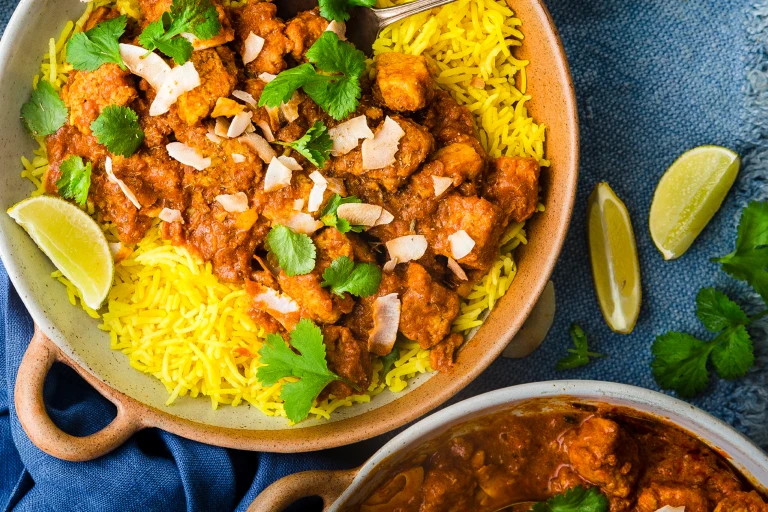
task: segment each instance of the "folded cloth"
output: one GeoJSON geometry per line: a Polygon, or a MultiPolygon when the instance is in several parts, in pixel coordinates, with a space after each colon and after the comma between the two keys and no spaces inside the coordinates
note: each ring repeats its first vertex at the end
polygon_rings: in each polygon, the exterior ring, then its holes
{"type": "MultiPolygon", "coordinates": [[[[732,251],[739,214],[748,200],[764,199],[768,165],[765,136],[768,131],[768,63],[765,52],[768,41],[768,0],[690,0],[682,3],[665,0],[548,0],[547,4],[563,37],[576,85],[582,131],[582,172],[573,223],[555,276],[558,316],[548,339],[534,355],[524,361],[500,359],[453,401],[518,383],[560,378],[596,378],[658,389],[650,373],[650,346],[655,336],[673,329],[704,335],[695,317],[695,295],[700,287],[716,286],[748,306],[758,304],[754,294],[723,274],[708,258],[732,251]],[[664,263],[647,234],[647,216],[655,184],[668,166],[684,151],[700,144],[723,144],[746,156],[743,171],[722,209],[683,259],[664,263]],[[594,295],[585,239],[584,211],[590,190],[601,180],[607,180],[627,205],[634,221],[643,275],[644,306],[635,332],[629,336],[614,335],[603,323],[594,295]],[[553,368],[569,347],[568,326],[576,321],[588,332],[594,349],[610,356],[573,372],[559,373],[553,368]]],[[[3,378],[0,392],[0,504],[21,510],[68,510],[243,510],[262,489],[281,476],[307,469],[353,467],[384,443],[392,434],[350,447],[311,454],[283,455],[247,453],[207,446],[156,430],[143,431],[113,453],[93,462],[76,464],[51,458],[29,443],[13,410],[13,390],[17,368],[32,333],[32,323],[4,273],[0,270],[0,373],[3,378]]],[[[717,380],[693,403],[728,421],[768,449],[768,430],[764,429],[768,407],[768,352],[764,328],[753,332],[758,356],[756,367],[745,379],[729,382],[717,380]]],[[[67,368],[57,365],[50,373],[44,394],[52,419],[67,431],[80,436],[97,430],[114,416],[114,408],[67,368]]],[[[6,20],[16,2],[0,0],[0,14],[6,20]]],[[[313,504],[305,502],[299,509],[312,510],[313,504]]]]}

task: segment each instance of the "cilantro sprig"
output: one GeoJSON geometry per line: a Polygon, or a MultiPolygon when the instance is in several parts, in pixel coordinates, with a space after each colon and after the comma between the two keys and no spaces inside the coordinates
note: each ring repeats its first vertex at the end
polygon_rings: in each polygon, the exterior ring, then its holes
{"type": "Polygon", "coordinates": [[[381,357],[381,361],[383,365],[381,372],[382,379],[386,377],[386,376],[400,358],[400,351],[398,347],[394,346],[391,352],[385,356],[381,357]]]}
{"type": "Polygon", "coordinates": [[[91,182],[92,166],[91,162],[85,163],[81,157],[73,155],[61,163],[60,167],[61,177],[56,181],[56,185],[61,196],[67,199],[71,199],[82,206],[86,203],[91,182]]]}
{"type": "Polygon", "coordinates": [[[114,63],[126,70],[119,49],[119,38],[125,33],[127,19],[125,15],[117,18],[100,23],[90,30],[74,34],[68,43],[66,51],[67,60],[75,69],[87,71],[94,71],[106,63],[114,63]]]}
{"type": "MultiPolygon", "coordinates": [[[[712,288],[704,288],[697,295],[697,316],[707,330],[717,334],[711,341],[704,341],[686,333],[669,332],[656,338],[652,347],[653,359],[651,366],[654,377],[661,388],[675,390],[681,397],[692,397],[706,388],[710,379],[710,365],[722,379],[734,379],[743,377],[754,364],[754,349],[747,327],[768,314],[768,310],[749,317],[739,305],[730,299],[723,293],[712,288]]],[[[734,277],[747,282],[759,293],[764,302],[768,302],[768,209],[768,203],[753,202],[744,209],[739,225],[735,251],[724,257],[712,260],[720,264],[723,270],[734,277]]]]}
{"type": "Polygon", "coordinates": [[[293,142],[287,143],[276,141],[279,144],[293,149],[302,155],[314,165],[319,168],[323,167],[328,159],[333,145],[326,126],[322,121],[318,120],[313,125],[301,138],[293,142]]]}
{"type": "Polygon", "coordinates": [[[328,20],[334,20],[338,22],[346,22],[350,17],[349,11],[354,7],[374,7],[377,1],[373,0],[319,0],[320,13],[322,17],[328,20]]]}
{"type": "Polygon", "coordinates": [[[267,237],[267,242],[270,250],[277,258],[279,264],[283,271],[289,276],[303,275],[311,272],[315,268],[316,252],[316,248],[310,237],[305,234],[296,233],[281,224],[272,228],[267,237]]]}
{"type": "Polygon", "coordinates": [[[23,105],[21,109],[21,117],[23,122],[27,129],[32,135],[37,137],[50,135],[58,131],[68,120],[69,114],[65,105],[51,84],[44,80],[39,82],[37,87],[32,93],[30,100],[23,105]]]}
{"type": "Polygon", "coordinates": [[[600,492],[600,490],[594,487],[587,488],[580,486],[567,489],[565,493],[557,495],[544,502],[537,503],[531,508],[530,512],[608,512],[609,508],[609,502],[605,495],[600,492]]]}
{"type": "Polygon", "coordinates": [[[341,120],[354,111],[357,107],[361,93],[359,80],[365,71],[365,55],[348,42],[340,40],[334,32],[324,32],[321,36],[305,54],[309,62],[282,72],[273,80],[266,85],[259,100],[259,106],[277,107],[289,101],[295,91],[300,88],[322,108],[336,120],[341,120]]]}
{"type": "Polygon", "coordinates": [[[337,216],[337,210],[342,204],[359,203],[363,202],[355,196],[342,197],[338,194],[334,194],[320,214],[320,219],[324,225],[335,228],[342,233],[346,233],[351,231],[360,233],[366,228],[363,226],[352,226],[348,221],[337,216]]]}
{"type": "Polygon", "coordinates": [[[182,65],[190,59],[193,51],[193,45],[180,34],[191,33],[200,40],[208,40],[219,34],[222,28],[216,8],[210,0],[173,0],[170,11],[163,13],[162,17],[146,27],[139,36],[139,44],[150,52],[157,49],[175,61],[178,65],[182,65]]]}
{"type": "Polygon", "coordinates": [[[573,324],[570,329],[570,334],[575,348],[568,348],[569,355],[560,360],[555,368],[559,371],[563,371],[582,367],[590,363],[590,358],[602,358],[607,357],[603,354],[597,353],[589,351],[587,337],[582,328],[576,324],[573,324]]]}
{"type": "Polygon", "coordinates": [[[113,154],[128,157],[134,154],[144,140],[145,135],[139,123],[138,115],[129,107],[111,105],[103,109],[99,117],[91,123],[90,127],[98,142],[103,145],[113,154]]]}
{"type": "Polygon", "coordinates": [[[380,268],[374,264],[366,263],[356,263],[344,255],[335,259],[327,269],[323,272],[323,280],[321,287],[330,287],[332,292],[343,298],[345,293],[360,297],[367,297],[375,294],[378,290],[381,281],[382,275],[380,268]]]}

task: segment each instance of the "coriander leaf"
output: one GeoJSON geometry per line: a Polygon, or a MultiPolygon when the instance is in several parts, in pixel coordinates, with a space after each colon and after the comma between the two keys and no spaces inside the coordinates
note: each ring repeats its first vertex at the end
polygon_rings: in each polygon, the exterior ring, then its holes
{"type": "Polygon", "coordinates": [[[335,228],[342,233],[346,233],[350,231],[361,233],[365,228],[365,226],[353,226],[345,219],[338,218],[336,214],[338,207],[343,204],[354,203],[362,203],[360,199],[354,196],[343,197],[335,193],[321,213],[320,220],[327,226],[335,228]]]}
{"type": "Polygon", "coordinates": [[[273,80],[265,85],[259,100],[259,106],[265,106],[273,108],[278,107],[282,104],[289,102],[295,91],[302,87],[318,75],[311,64],[306,63],[279,73],[273,80]]]}
{"type": "Polygon", "coordinates": [[[609,503],[607,498],[601,493],[599,489],[594,487],[586,488],[579,485],[565,491],[565,493],[557,495],[543,503],[537,503],[532,507],[530,512],[609,512],[609,503]]]}
{"type": "Polygon", "coordinates": [[[348,20],[350,16],[349,12],[354,6],[367,7],[375,7],[376,1],[374,0],[319,0],[320,14],[322,17],[328,20],[334,20],[338,22],[344,22],[348,20]]]}
{"type": "Polygon", "coordinates": [[[276,256],[283,271],[289,276],[303,275],[311,272],[315,268],[316,249],[314,244],[310,238],[304,234],[296,233],[284,226],[279,225],[272,228],[267,238],[270,251],[276,256]]]}
{"type": "Polygon", "coordinates": [[[304,136],[288,145],[306,158],[318,168],[322,168],[329,157],[333,142],[330,137],[326,125],[321,121],[316,121],[312,127],[306,132],[304,136]]]}
{"type": "Polygon", "coordinates": [[[651,365],[653,375],[657,382],[662,388],[675,390],[681,397],[691,397],[705,389],[709,381],[707,361],[714,345],[710,343],[705,343],[687,334],[676,332],[670,332],[664,335],[657,337],[652,346],[652,351],[654,359],[651,365]]]}
{"type": "Polygon", "coordinates": [[[726,379],[734,379],[744,377],[749,369],[754,365],[754,348],[749,334],[744,326],[740,325],[735,330],[728,332],[726,338],[715,346],[712,351],[712,363],[720,377],[726,379]]]}
{"type": "Polygon", "coordinates": [[[100,116],[89,126],[99,143],[104,145],[113,154],[128,157],[134,153],[144,140],[144,133],[139,124],[137,114],[129,107],[110,105],[102,110],[100,116]]]}
{"type": "Polygon", "coordinates": [[[258,368],[256,376],[259,381],[268,386],[272,386],[284,377],[294,377],[300,379],[296,382],[283,383],[281,394],[287,417],[296,423],[306,418],[316,398],[328,384],[340,378],[328,369],[322,332],[312,321],[303,318],[290,335],[290,347],[280,335],[274,334],[268,335],[265,345],[259,350],[260,361],[264,366],[258,368]],[[291,347],[300,353],[294,352],[291,347]]]}
{"type": "Polygon", "coordinates": [[[568,349],[569,355],[558,361],[556,368],[559,371],[563,371],[578,368],[587,365],[592,357],[600,358],[607,357],[603,354],[590,352],[588,348],[588,341],[585,333],[577,324],[572,324],[570,331],[570,335],[574,344],[575,348],[568,349]]]}
{"type": "Polygon", "coordinates": [[[194,50],[193,45],[187,40],[181,37],[177,37],[169,40],[159,40],[157,43],[157,49],[180,65],[182,65],[190,59],[194,50]]]}
{"type": "Polygon", "coordinates": [[[92,165],[89,161],[86,165],[80,156],[70,156],[67,160],[63,161],[60,166],[61,177],[55,182],[60,194],[63,198],[75,200],[81,206],[86,204],[91,181],[92,165]]]}
{"type": "Polygon", "coordinates": [[[304,90],[310,98],[323,108],[329,114],[336,120],[342,120],[350,114],[357,108],[357,104],[361,94],[360,86],[358,80],[342,79],[325,82],[315,81],[310,82],[304,86],[304,90]]]}
{"type": "Polygon", "coordinates": [[[90,30],[74,34],[68,43],[66,51],[67,61],[77,70],[94,71],[106,63],[115,63],[122,69],[126,69],[119,51],[119,38],[125,33],[127,19],[125,15],[98,24],[90,30]]]}
{"type": "Polygon", "coordinates": [[[210,0],[173,0],[170,11],[165,13],[160,19],[148,25],[139,36],[139,43],[149,51],[157,49],[174,59],[178,65],[182,65],[190,58],[193,48],[191,43],[181,36],[182,33],[191,33],[200,40],[208,40],[219,34],[222,28],[218,16],[218,11],[210,0]]]}
{"type": "Polygon", "coordinates": [[[697,316],[707,329],[713,332],[718,332],[727,328],[745,324],[748,322],[748,318],[739,305],[732,301],[723,293],[718,291],[713,288],[705,288],[699,291],[697,298],[697,316]]]}
{"type": "Polygon", "coordinates": [[[395,363],[399,360],[400,356],[400,350],[396,345],[389,354],[380,358],[383,365],[381,374],[382,378],[386,376],[393,367],[395,363]]]}
{"type": "Polygon", "coordinates": [[[343,297],[345,292],[358,297],[367,297],[375,294],[378,290],[382,276],[381,271],[378,266],[368,263],[355,263],[346,256],[341,256],[333,261],[329,267],[324,271],[323,276],[324,281],[321,286],[325,287],[330,286],[333,293],[339,296],[343,297]]]}
{"type": "Polygon", "coordinates": [[[37,137],[50,135],[58,131],[68,120],[68,111],[64,103],[49,82],[44,80],[39,82],[37,88],[32,92],[31,99],[22,106],[21,111],[22,120],[27,129],[32,135],[37,137]]]}
{"type": "Polygon", "coordinates": [[[330,31],[325,31],[310,48],[306,54],[307,59],[318,69],[327,73],[339,73],[348,78],[358,79],[366,71],[365,55],[348,42],[339,40],[338,35],[330,31]]]}
{"type": "Polygon", "coordinates": [[[723,270],[738,279],[748,282],[767,303],[768,300],[768,203],[752,202],[744,209],[739,225],[735,251],[727,256],[712,260],[721,263],[723,270]]]}

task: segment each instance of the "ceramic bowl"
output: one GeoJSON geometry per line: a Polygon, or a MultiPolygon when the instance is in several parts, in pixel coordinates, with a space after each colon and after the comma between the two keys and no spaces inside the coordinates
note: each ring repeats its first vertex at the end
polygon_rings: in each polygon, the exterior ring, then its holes
{"type": "MultiPolygon", "coordinates": [[[[10,277],[38,327],[19,371],[15,399],[20,421],[33,442],[48,453],[70,460],[88,460],[114,449],[140,428],[157,427],[202,442],[241,449],[292,452],[322,449],[359,441],[399,427],[438,406],[473,380],[495,359],[526,319],[548,280],[561,249],[572,212],[577,181],[579,142],[574,92],[564,51],[550,16],[540,0],[508,0],[523,24],[525,43],[517,57],[532,61],[528,71],[528,92],[534,96],[528,107],[538,122],[544,122],[548,131],[547,156],[553,165],[543,173],[543,199],[547,212],[536,216],[528,226],[530,243],[518,251],[519,273],[512,286],[489,319],[460,353],[454,370],[448,374],[425,375],[413,381],[406,392],[378,394],[370,402],[339,410],[330,421],[309,420],[291,428],[284,418],[268,417],[246,406],[211,409],[209,400],[184,397],[166,407],[167,394],[160,381],[130,368],[126,356],[111,350],[108,335],[97,328],[98,322],[69,304],[64,287],[49,277],[54,267],[26,234],[6,215],[0,215],[0,254],[10,277]],[[48,369],[56,359],[70,365],[119,408],[115,421],[103,430],[85,438],[75,438],[59,430],[47,417],[42,399],[42,385],[48,369]]],[[[84,4],[77,0],[21,0],[0,43],[0,123],[5,128],[0,135],[0,208],[1,212],[28,196],[31,188],[19,175],[21,154],[29,155],[35,146],[19,120],[19,107],[29,98],[32,79],[39,68],[39,57],[47,51],[48,38],[60,33],[66,21],[81,16],[84,4]]]]}
{"type": "Polygon", "coordinates": [[[535,401],[537,411],[541,408],[556,410],[560,407],[576,403],[585,405],[603,403],[630,409],[652,416],[664,423],[674,425],[702,441],[722,456],[756,488],[764,493],[768,484],[768,456],[744,436],[723,422],[690,404],[653,391],[628,385],[591,381],[552,381],[515,386],[483,394],[455,404],[416,423],[393,439],[378,451],[360,468],[347,471],[314,471],[295,474],[274,483],[258,496],[247,512],[279,512],[299,498],[318,495],[324,499],[324,512],[340,512],[353,509],[381,483],[388,469],[409,458],[418,447],[451,429],[455,429],[484,416],[506,410],[525,409],[535,401]]]}

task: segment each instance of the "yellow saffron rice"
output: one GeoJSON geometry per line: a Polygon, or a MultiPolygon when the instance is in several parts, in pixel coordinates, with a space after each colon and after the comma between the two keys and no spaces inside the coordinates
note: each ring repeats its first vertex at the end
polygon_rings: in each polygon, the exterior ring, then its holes
{"type": "MultiPolygon", "coordinates": [[[[235,406],[247,401],[266,415],[286,416],[280,397],[281,383],[267,388],[257,381],[258,352],[264,341],[264,332],[248,315],[249,304],[243,286],[220,282],[213,274],[210,263],[200,262],[185,249],[162,239],[157,222],[136,247],[121,247],[113,227],[102,222],[107,238],[126,256],[117,263],[115,282],[104,309],[97,313],[80,302],[78,290],[57,271],[52,276],[65,285],[71,304],[80,304],[91,317],[101,320],[99,327],[110,335],[111,347],[127,355],[132,366],[159,379],[169,392],[168,405],[181,396],[208,396],[214,409],[223,403],[235,406]]],[[[374,48],[375,52],[398,51],[427,57],[438,72],[436,81],[474,114],[482,144],[492,156],[515,155],[535,157],[543,165],[549,165],[543,155],[545,127],[529,118],[525,104],[531,97],[525,95],[525,62],[513,58],[510,49],[522,44],[521,23],[504,3],[494,0],[460,0],[453,4],[406,20],[385,29],[374,48]]],[[[482,317],[508,289],[517,272],[512,252],[521,243],[527,243],[523,224],[511,225],[503,237],[500,255],[489,273],[463,302],[453,330],[465,333],[482,324],[482,317]]],[[[367,394],[341,399],[329,398],[310,411],[318,418],[329,418],[334,409],[367,401],[386,389],[396,393],[406,388],[408,379],[429,371],[429,352],[413,342],[398,342],[400,358],[386,375],[381,375],[382,362],[375,362],[373,381],[367,394]]],[[[65,60],[65,46],[72,34],[81,31],[93,8],[110,4],[134,19],[139,13],[135,0],[94,0],[79,20],[68,22],[58,39],[50,39],[40,72],[32,81],[35,88],[41,79],[49,81],[59,91],[73,68],[65,60]]],[[[45,141],[41,138],[31,160],[22,156],[23,175],[37,187],[32,196],[44,193],[42,181],[48,165],[45,141]]],[[[389,0],[381,0],[381,6],[393,5],[389,0]]],[[[236,6],[245,2],[224,2],[236,6]]],[[[91,204],[87,211],[95,215],[91,204]]]]}

